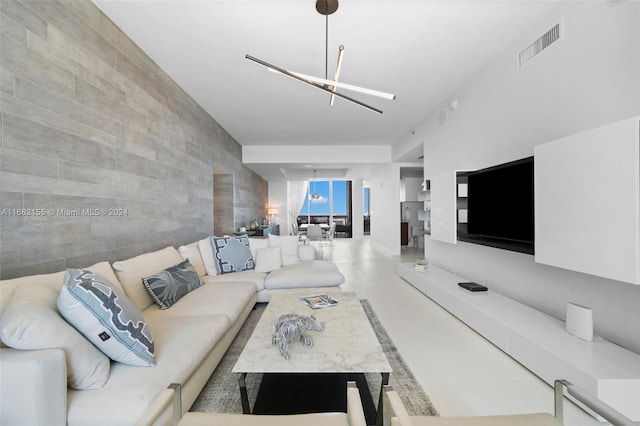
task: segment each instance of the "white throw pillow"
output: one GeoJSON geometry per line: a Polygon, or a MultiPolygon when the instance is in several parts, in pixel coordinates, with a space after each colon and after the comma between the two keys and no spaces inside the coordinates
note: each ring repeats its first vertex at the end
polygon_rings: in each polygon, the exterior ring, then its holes
{"type": "MultiPolygon", "coordinates": [[[[26,285],[18,286],[5,311],[0,322],[0,337],[5,344],[13,348],[21,350],[62,349],[65,354],[67,370],[67,384],[70,388],[85,390],[102,388],[108,379],[110,371],[110,360],[91,343],[59,315],[56,306],[59,290],[52,285],[26,285]]],[[[63,278],[61,273],[58,278],[61,282],[63,278]]]]}
{"type": "Polygon", "coordinates": [[[122,290],[101,275],[85,270],[67,269],[64,280],[65,283],[60,292],[57,302],[58,310],[63,317],[107,356],[115,361],[134,366],[155,366],[155,349],[151,331],[138,307],[125,294],[122,290]]]}
{"type": "Polygon", "coordinates": [[[269,241],[269,246],[272,247],[276,246],[280,247],[281,251],[282,261],[282,266],[292,265],[300,262],[298,255],[298,247],[299,245],[298,236],[279,236],[270,234],[268,235],[269,241]]]}
{"type": "Polygon", "coordinates": [[[192,265],[200,277],[206,275],[206,271],[198,245],[198,241],[184,246],[178,247],[178,251],[185,260],[189,260],[192,265]]]}
{"type": "Polygon", "coordinates": [[[271,247],[263,248],[256,250],[255,263],[256,261],[255,271],[260,272],[268,273],[274,270],[281,268],[281,252],[280,247],[271,247]]]}
{"type": "Polygon", "coordinates": [[[213,276],[218,275],[217,269],[215,264],[215,260],[212,246],[210,237],[205,238],[205,239],[198,241],[198,245],[207,275],[213,276]]]}
{"type": "Polygon", "coordinates": [[[258,250],[260,249],[269,247],[269,240],[266,238],[261,237],[263,238],[249,238],[249,245],[253,258],[256,259],[257,251],[258,250]]]}
{"type": "Polygon", "coordinates": [[[320,251],[319,249],[311,245],[300,245],[298,251],[298,255],[299,259],[303,262],[310,261],[312,261],[316,259],[316,250],[320,251]]]}

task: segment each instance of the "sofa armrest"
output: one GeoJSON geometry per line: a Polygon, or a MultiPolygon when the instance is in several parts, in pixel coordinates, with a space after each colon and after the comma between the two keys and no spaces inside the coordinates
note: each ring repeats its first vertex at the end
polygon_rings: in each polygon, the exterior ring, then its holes
{"type": "Polygon", "coordinates": [[[6,348],[1,348],[0,353],[0,424],[25,425],[66,425],[67,413],[67,386],[66,361],[64,352],[60,349],[52,349],[25,351],[6,348]]]}
{"type": "Polygon", "coordinates": [[[412,425],[411,418],[400,398],[399,394],[389,385],[384,385],[383,390],[383,425],[412,425]]]}
{"type": "Polygon", "coordinates": [[[349,381],[347,384],[347,418],[349,426],[366,426],[365,416],[359,391],[355,381],[349,381]]]}
{"type": "Polygon", "coordinates": [[[315,260],[316,252],[316,248],[310,245],[300,245],[298,249],[298,258],[303,262],[315,260]]]}

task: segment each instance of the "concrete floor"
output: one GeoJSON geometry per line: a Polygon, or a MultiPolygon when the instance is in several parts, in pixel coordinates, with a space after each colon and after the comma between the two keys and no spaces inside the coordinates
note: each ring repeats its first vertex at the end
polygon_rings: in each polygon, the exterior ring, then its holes
{"type": "MultiPolygon", "coordinates": [[[[419,382],[442,416],[498,415],[531,412],[553,412],[553,391],[551,387],[402,279],[397,275],[397,264],[402,261],[413,261],[424,256],[422,250],[403,247],[401,256],[386,256],[372,249],[368,235],[364,240],[335,239],[333,247],[323,249],[324,257],[335,261],[346,278],[342,291],[356,291],[360,298],[368,299],[385,328],[419,382]]],[[[602,424],[569,401],[565,400],[565,426],[582,426],[602,424]]]]}

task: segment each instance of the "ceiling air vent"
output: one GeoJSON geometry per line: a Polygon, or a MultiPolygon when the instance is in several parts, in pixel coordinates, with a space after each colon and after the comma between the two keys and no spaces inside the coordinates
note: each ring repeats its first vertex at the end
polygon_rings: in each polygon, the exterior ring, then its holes
{"type": "Polygon", "coordinates": [[[555,42],[563,38],[563,34],[562,21],[560,21],[540,37],[528,46],[518,53],[518,68],[523,66],[532,59],[555,42]]]}

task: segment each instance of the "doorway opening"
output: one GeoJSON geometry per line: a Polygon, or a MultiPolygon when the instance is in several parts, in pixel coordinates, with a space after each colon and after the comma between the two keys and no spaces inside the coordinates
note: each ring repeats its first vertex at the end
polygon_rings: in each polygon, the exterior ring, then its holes
{"type": "Polygon", "coordinates": [[[422,250],[424,246],[425,224],[425,194],[423,190],[423,166],[400,167],[400,205],[401,231],[400,235],[401,239],[401,249],[410,248],[422,250]]]}

